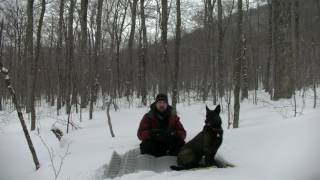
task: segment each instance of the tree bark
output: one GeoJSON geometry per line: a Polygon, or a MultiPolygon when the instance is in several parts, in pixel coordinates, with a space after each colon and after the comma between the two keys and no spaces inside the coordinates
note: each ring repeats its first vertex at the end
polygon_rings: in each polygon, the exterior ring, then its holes
{"type": "MultiPolygon", "coordinates": [[[[91,70],[91,63],[92,62],[88,61],[88,52],[87,41],[88,37],[87,24],[87,16],[88,4],[88,0],[81,0],[80,19],[81,32],[80,47],[80,60],[81,64],[85,64],[89,63],[89,66],[88,66],[90,69],[91,70]]],[[[86,107],[88,103],[87,83],[81,83],[80,85],[81,103],[81,107],[79,108],[84,108],[86,107]]],[[[88,74],[87,76],[86,71],[86,66],[84,70],[83,68],[80,72],[81,74],[80,76],[82,81],[86,82],[88,74]]],[[[90,70],[90,72],[89,76],[92,76],[91,72],[90,70]]]]}
{"type": "Polygon", "coordinates": [[[241,77],[241,63],[242,59],[243,43],[242,45],[243,31],[242,27],[243,17],[242,4],[242,0],[238,0],[238,11],[237,30],[237,52],[234,64],[234,111],[233,128],[238,128],[239,126],[240,105],[240,100],[239,95],[240,97],[241,77]]]}
{"type": "Polygon", "coordinates": [[[140,4],[141,22],[142,35],[141,56],[141,66],[142,64],[141,71],[142,69],[141,76],[142,80],[141,85],[141,91],[142,103],[145,107],[147,104],[147,98],[146,73],[147,52],[147,31],[145,21],[145,13],[144,9],[145,3],[144,5],[144,0],[140,0],[140,4]]]}
{"type": "Polygon", "coordinates": [[[32,155],[33,160],[37,171],[40,167],[40,164],[35,150],[30,136],[22,114],[21,109],[16,97],[15,91],[11,82],[8,69],[5,68],[1,62],[0,63],[0,73],[2,73],[4,77],[5,83],[12,99],[12,101],[17,111],[18,117],[24,133],[30,151],[32,155]]]}
{"type": "Polygon", "coordinates": [[[179,71],[180,53],[181,35],[181,15],[180,4],[180,0],[176,0],[176,21],[176,28],[175,47],[175,59],[174,72],[172,94],[172,106],[176,111],[176,106],[178,99],[178,94],[179,90],[178,87],[179,71]]]}
{"type": "MultiPolygon", "coordinates": [[[[73,71],[73,52],[74,48],[73,41],[74,41],[73,30],[74,10],[75,6],[75,0],[70,0],[69,14],[68,21],[68,30],[67,34],[68,34],[67,50],[66,69],[66,79],[67,83],[66,92],[66,110],[69,117],[71,113],[71,99],[70,97],[73,92],[74,87],[72,75],[73,71]]],[[[68,117],[67,128],[67,134],[69,131],[70,117],[69,119],[68,117]]]]}
{"type": "Polygon", "coordinates": [[[166,0],[161,0],[161,5],[162,9],[161,16],[161,34],[162,52],[162,74],[160,78],[160,87],[159,92],[163,93],[167,93],[168,91],[168,83],[167,85],[168,80],[168,76],[170,71],[168,71],[169,66],[168,65],[169,58],[168,55],[168,45],[167,41],[168,19],[168,1],[166,0]]]}
{"type": "Polygon", "coordinates": [[[58,29],[57,33],[58,37],[57,43],[56,54],[57,72],[58,73],[57,90],[57,115],[59,115],[59,112],[62,106],[63,88],[63,77],[62,72],[61,65],[63,61],[62,59],[63,57],[62,53],[63,51],[62,47],[63,37],[63,26],[64,6],[65,2],[64,0],[60,0],[59,9],[59,14],[58,29]]]}
{"type": "Polygon", "coordinates": [[[41,7],[41,12],[38,25],[37,34],[37,39],[35,53],[35,57],[33,66],[32,79],[31,99],[31,130],[34,130],[36,126],[36,118],[35,101],[35,97],[37,81],[38,68],[39,60],[41,45],[41,33],[44,15],[45,14],[46,2],[45,0],[42,0],[41,7]]]}
{"type": "Polygon", "coordinates": [[[132,6],[131,9],[131,26],[129,38],[128,44],[128,48],[129,64],[130,64],[128,77],[128,85],[126,94],[127,98],[131,92],[133,88],[133,73],[134,69],[133,56],[133,47],[135,31],[136,26],[136,22],[137,6],[138,0],[133,0],[132,6]]]}
{"type": "Polygon", "coordinates": [[[292,53],[290,33],[291,22],[290,19],[290,2],[282,0],[272,0],[273,20],[273,42],[274,48],[273,46],[274,56],[274,85],[275,83],[274,90],[274,100],[277,100],[281,98],[291,98],[294,91],[294,89],[291,78],[292,78],[292,53]]]}
{"type": "Polygon", "coordinates": [[[273,52],[272,37],[272,31],[273,33],[272,26],[272,9],[271,0],[269,0],[267,1],[268,5],[268,35],[267,39],[268,47],[267,64],[265,77],[264,86],[265,91],[272,95],[272,91],[271,82],[272,78],[271,77],[271,63],[273,58],[272,57],[273,52]]]}
{"type": "MultiPolygon", "coordinates": [[[[26,110],[28,114],[31,110],[32,103],[31,105],[32,97],[32,75],[34,70],[33,59],[33,6],[34,0],[28,0],[27,5],[27,19],[26,38],[26,65],[28,75],[27,82],[27,92],[28,90],[27,97],[27,103],[26,110]]],[[[34,130],[35,128],[35,123],[36,125],[35,119],[32,119],[31,124],[31,130],[34,130]]]]}
{"type": "Polygon", "coordinates": [[[222,19],[222,4],[221,0],[219,0],[217,1],[218,9],[218,24],[217,22],[218,33],[217,58],[218,66],[217,71],[218,69],[218,89],[219,97],[223,97],[224,95],[224,87],[223,62],[223,36],[222,19]]]}
{"type": "Polygon", "coordinates": [[[99,76],[98,72],[99,72],[98,64],[100,56],[100,52],[101,32],[101,22],[102,12],[103,0],[98,0],[97,12],[96,23],[97,27],[95,36],[96,42],[95,40],[94,57],[94,77],[91,81],[92,85],[91,86],[91,97],[90,102],[89,119],[92,119],[93,115],[93,103],[96,101],[97,97],[99,82],[98,80],[99,76]]]}

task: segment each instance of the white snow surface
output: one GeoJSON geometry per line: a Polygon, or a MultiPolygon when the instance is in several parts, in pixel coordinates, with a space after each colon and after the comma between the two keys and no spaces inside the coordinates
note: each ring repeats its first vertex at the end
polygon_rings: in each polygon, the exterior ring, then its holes
{"type": "MultiPolygon", "coordinates": [[[[118,179],[180,179],[187,180],[191,179],[248,180],[320,180],[320,174],[319,170],[320,164],[320,109],[312,109],[312,98],[307,96],[305,105],[298,99],[297,117],[293,117],[292,100],[269,101],[266,95],[260,92],[257,105],[254,105],[250,99],[242,102],[240,116],[240,129],[227,129],[227,114],[225,101],[222,105],[224,110],[221,115],[224,125],[224,140],[218,152],[228,161],[236,165],[236,167],[223,169],[209,168],[199,170],[159,172],[155,170],[141,171],[114,178],[118,179]]],[[[131,149],[138,148],[140,142],[136,135],[139,123],[143,115],[150,109],[136,105],[128,106],[123,99],[119,104],[120,109],[116,111],[113,108],[110,112],[116,137],[112,138],[108,129],[106,112],[100,108],[96,109],[93,120],[88,120],[88,110],[83,109],[82,122],[79,122],[79,114],[72,114],[72,120],[81,128],[72,130],[67,134],[65,133],[66,127],[61,120],[67,120],[65,115],[56,116],[55,108],[43,105],[38,110],[38,130],[30,133],[42,168],[36,171],[22,129],[15,112],[11,109],[0,112],[0,180],[51,180],[55,179],[48,151],[41,141],[40,136],[54,154],[54,163],[58,166],[61,158],[66,152],[69,146],[68,154],[63,161],[61,172],[58,177],[59,180],[90,180],[101,179],[103,171],[109,162],[113,151],[123,154],[131,149]],[[60,143],[50,130],[53,124],[63,130],[65,134],[60,143]]],[[[178,104],[178,113],[187,132],[187,140],[193,138],[203,127],[205,116],[205,103],[213,110],[214,106],[211,101],[203,102],[191,102],[178,104]]],[[[28,128],[30,123],[26,114],[24,114],[28,128]]]]}

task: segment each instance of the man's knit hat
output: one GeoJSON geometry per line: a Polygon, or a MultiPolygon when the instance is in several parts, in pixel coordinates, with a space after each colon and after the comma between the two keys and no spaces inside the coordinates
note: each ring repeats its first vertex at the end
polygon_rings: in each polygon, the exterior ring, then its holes
{"type": "Polygon", "coordinates": [[[160,93],[156,96],[155,102],[157,102],[161,100],[164,101],[168,104],[168,96],[166,94],[160,93]]]}

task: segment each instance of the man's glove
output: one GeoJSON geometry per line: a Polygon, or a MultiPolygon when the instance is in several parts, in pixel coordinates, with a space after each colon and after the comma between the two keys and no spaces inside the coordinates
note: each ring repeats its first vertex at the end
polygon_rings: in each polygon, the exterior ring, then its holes
{"type": "Polygon", "coordinates": [[[175,139],[176,135],[176,131],[169,129],[164,130],[160,129],[152,129],[151,132],[151,137],[156,140],[166,141],[169,142],[175,139]]]}
{"type": "Polygon", "coordinates": [[[165,131],[160,129],[151,129],[151,136],[152,138],[157,140],[161,138],[163,138],[163,137],[165,133],[165,131]]]}

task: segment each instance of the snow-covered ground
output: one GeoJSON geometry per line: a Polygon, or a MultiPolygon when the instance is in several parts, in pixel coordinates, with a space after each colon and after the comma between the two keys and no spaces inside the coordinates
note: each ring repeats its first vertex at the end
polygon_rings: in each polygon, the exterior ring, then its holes
{"type": "MultiPolygon", "coordinates": [[[[159,173],[151,171],[144,171],[119,177],[116,179],[196,179],[243,180],[316,180],[320,179],[319,169],[320,165],[320,110],[312,108],[312,97],[306,96],[305,104],[303,104],[300,96],[298,99],[297,117],[293,117],[293,100],[269,101],[267,95],[259,93],[257,105],[252,104],[252,100],[245,101],[241,104],[240,123],[240,129],[227,129],[227,119],[226,104],[223,103],[224,111],[221,115],[225,127],[224,140],[219,152],[225,159],[233,163],[237,167],[223,169],[211,168],[207,169],[175,172],[171,171],[159,173]]],[[[120,103],[120,111],[110,111],[116,137],[111,139],[105,110],[99,110],[95,112],[93,120],[88,120],[88,111],[83,109],[83,121],[78,123],[79,115],[73,114],[72,119],[81,128],[71,130],[70,134],[65,134],[60,143],[50,130],[54,122],[56,126],[64,128],[63,122],[67,116],[57,116],[53,107],[41,106],[38,113],[39,115],[38,130],[31,133],[41,166],[40,170],[36,171],[19,122],[14,111],[10,110],[0,112],[0,180],[50,180],[55,178],[47,146],[53,157],[56,169],[58,169],[61,158],[65,156],[58,179],[63,180],[79,180],[98,179],[101,168],[109,162],[113,151],[124,153],[129,150],[138,147],[139,143],[136,133],[141,117],[148,111],[148,107],[139,107],[135,104],[129,108],[124,101],[120,103]]],[[[182,122],[187,131],[187,141],[196,135],[202,128],[205,115],[205,103],[213,108],[212,102],[192,102],[178,104],[178,111],[182,122]]],[[[29,127],[31,122],[27,121],[29,127]]]]}

